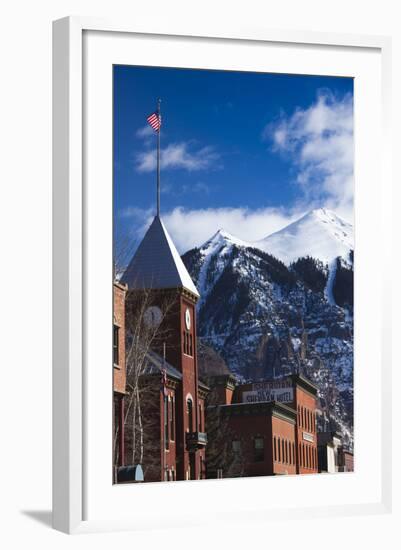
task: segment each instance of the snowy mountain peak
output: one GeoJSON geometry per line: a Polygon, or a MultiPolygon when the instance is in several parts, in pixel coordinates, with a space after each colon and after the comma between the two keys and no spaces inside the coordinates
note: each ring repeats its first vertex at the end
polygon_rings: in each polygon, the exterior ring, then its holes
{"type": "Polygon", "coordinates": [[[202,252],[207,253],[218,246],[230,245],[234,245],[248,247],[252,245],[234,236],[227,231],[221,228],[207,241],[203,244],[200,248],[202,252]]]}
{"type": "Polygon", "coordinates": [[[301,218],[280,230],[254,244],[259,248],[282,260],[287,265],[301,257],[310,256],[320,260],[324,263],[330,264],[336,257],[341,257],[348,263],[349,255],[354,246],[353,241],[353,226],[328,209],[320,208],[308,212],[301,218]]]}
{"type": "Polygon", "coordinates": [[[340,217],[334,212],[328,209],[324,208],[321,208],[312,210],[303,217],[304,218],[311,216],[324,223],[333,224],[343,226],[351,226],[340,217]]]}

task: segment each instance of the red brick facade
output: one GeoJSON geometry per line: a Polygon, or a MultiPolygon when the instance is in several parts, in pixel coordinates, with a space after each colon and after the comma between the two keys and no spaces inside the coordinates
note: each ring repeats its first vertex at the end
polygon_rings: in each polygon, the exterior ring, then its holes
{"type": "Polygon", "coordinates": [[[342,472],[353,472],[354,470],[354,456],[352,452],[344,449],[340,449],[342,450],[339,453],[339,471],[342,472]]]}
{"type": "Polygon", "coordinates": [[[209,381],[219,399],[221,416],[228,419],[228,432],[233,441],[233,445],[240,450],[243,463],[243,475],[248,476],[293,474],[300,473],[317,473],[317,448],[315,415],[316,411],[316,387],[303,377],[294,375],[284,379],[237,386],[233,392],[232,376],[219,376],[209,381]],[[277,390],[277,394],[266,394],[277,390]],[[278,399],[273,401],[272,396],[278,399]]]}
{"type": "Polygon", "coordinates": [[[297,473],[303,474],[318,473],[317,431],[316,426],[316,390],[312,393],[310,385],[300,378],[295,380],[295,398],[292,405],[297,412],[297,426],[296,435],[297,457],[297,473]]]}
{"type": "MultiPolygon", "coordinates": [[[[166,364],[174,368],[176,375],[167,368],[165,392],[162,387],[160,371],[150,376],[142,376],[142,384],[146,388],[148,399],[143,404],[143,415],[155,421],[147,424],[143,465],[146,481],[164,481],[194,479],[201,479],[205,477],[205,400],[207,388],[199,383],[198,376],[196,329],[196,297],[183,289],[153,291],[148,299],[152,305],[168,311],[159,327],[159,332],[164,338],[154,342],[153,351],[161,358],[165,349],[166,364]]],[[[126,459],[129,462],[132,455],[131,442],[127,440],[126,459]]]]}
{"type": "Polygon", "coordinates": [[[126,286],[115,282],[113,285],[113,412],[114,418],[113,422],[114,428],[114,465],[119,466],[124,465],[125,449],[124,418],[124,400],[126,388],[126,364],[125,341],[125,318],[126,286]]]}
{"type": "Polygon", "coordinates": [[[125,395],[126,383],[125,330],[125,303],[127,290],[126,286],[115,282],[113,286],[113,303],[114,301],[113,320],[113,380],[114,392],[125,395]]]}

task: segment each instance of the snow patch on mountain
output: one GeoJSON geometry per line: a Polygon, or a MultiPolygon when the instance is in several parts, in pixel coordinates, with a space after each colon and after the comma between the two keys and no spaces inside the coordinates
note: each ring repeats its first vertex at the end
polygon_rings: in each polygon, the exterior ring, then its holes
{"type": "Polygon", "coordinates": [[[335,305],[335,301],[333,293],[333,287],[334,285],[337,268],[337,257],[330,262],[330,263],[328,267],[328,276],[327,283],[325,289],[325,296],[330,305],[335,305]]]}
{"type": "Polygon", "coordinates": [[[342,257],[345,261],[349,261],[350,250],[354,249],[354,240],[353,227],[333,212],[324,208],[311,211],[295,222],[255,243],[254,245],[280,259],[288,265],[299,258],[309,256],[328,264],[338,257],[342,257]]]}

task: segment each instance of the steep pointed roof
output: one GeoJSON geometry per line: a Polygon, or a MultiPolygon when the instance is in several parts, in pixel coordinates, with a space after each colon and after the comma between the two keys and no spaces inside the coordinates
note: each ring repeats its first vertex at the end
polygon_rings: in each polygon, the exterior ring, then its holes
{"type": "Polygon", "coordinates": [[[130,289],[151,289],[184,288],[199,298],[199,294],[179,254],[160,217],[156,216],[150,226],[122,277],[121,282],[127,284],[130,289]]]}

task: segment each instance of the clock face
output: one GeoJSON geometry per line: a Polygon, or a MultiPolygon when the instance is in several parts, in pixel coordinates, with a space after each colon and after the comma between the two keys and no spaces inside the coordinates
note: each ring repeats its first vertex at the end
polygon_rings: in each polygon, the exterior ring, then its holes
{"type": "Polygon", "coordinates": [[[187,308],[185,312],[185,322],[187,330],[190,330],[191,326],[191,317],[190,310],[187,308]]]}
{"type": "Polygon", "coordinates": [[[147,326],[152,327],[157,327],[160,323],[162,319],[162,313],[160,309],[156,306],[151,306],[146,309],[146,310],[144,314],[144,321],[147,326]]]}

